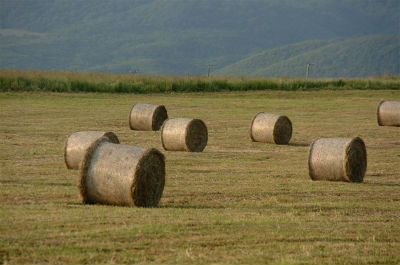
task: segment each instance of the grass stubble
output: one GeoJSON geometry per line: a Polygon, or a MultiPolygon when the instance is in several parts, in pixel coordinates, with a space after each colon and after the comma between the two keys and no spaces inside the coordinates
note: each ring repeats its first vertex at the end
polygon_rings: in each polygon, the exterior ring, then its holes
{"type": "Polygon", "coordinates": [[[381,99],[400,100],[399,91],[358,91],[354,90],[336,91],[323,90],[311,92],[259,91],[255,92],[160,94],[139,95],[135,94],[67,93],[0,93],[0,264],[46,263],[50,264],[65,263],[174,263],[197,264],[208,263],[337,264],[392,264],[400,262],[400,128],[377,126],[376,109],[381,99]],[[166,183],[163,195],[158,208],[133,208],[82,204],[79,198],[77,172],[64,168],[63,145],[69,134],[81,130],[101,130],[114,132],[122,144],[159,149],[166,156],[166,183]],[[310,181],[307,164],[309,146],[317,137],[349,137],[360,136],[366,142],[368,157],[367,173],[363,183],[310,181]],[[159,131],[130,131],[128,124],[129,110],[136,101],[165,105],[170,117],[192,117],[201,119],[207,124],[209,137],[208,144],[203,153],[173,152],[163,151],[159,131]],[[262,111],[290,116],[293,126],[293,135],[289,145],[277,145],[252,142],[249,136],[250,123],[255,114],[262,111]]]}

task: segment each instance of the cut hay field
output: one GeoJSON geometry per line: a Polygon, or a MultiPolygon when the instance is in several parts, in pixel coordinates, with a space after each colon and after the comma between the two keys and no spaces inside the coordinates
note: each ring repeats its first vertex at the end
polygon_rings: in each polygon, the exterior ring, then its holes
{"type": "Polygon", "coordinates": [[[400,100],[399,90],[351,90],[335,91],[323,90],[309,92],[299,91],[274,91],[165,94],[108,94],[94,93],[4,92],[0,96],[0,264],[22,264],[31,263],[50,264],[81,263],[118,264],[135,263],[158,264],[210,264],[400,264],[400,127],[378,127],[376,115],[377,107],[381,99],[400,100]],[[82,205],[77,186],[78,171],[65,169],[63,154],[64,142],[71,133],[79,130],[105,130],[115,132],[122,144],[157,148],[166,155],[166,186],[158,208],[135,208],[94,205],[82,205]],[[366,142],[368,157],[367,173],[363,183],[314,182],[309,179],[307,162],[309,146],[317,137],[349,137],[360,136],[366,142]],[[159,132],[131,131],[127,120],[131,107],[135,102],[165,104],[170,117],[200,118],[208,125],[209,139],[208,144],[203,153],[169,152],[162,150],[159,132]],[[260,111],[287,115],[293,123],[293,135],[289,145],[275,145],[251,142],[249,132],[251,120],[260,111]]]}

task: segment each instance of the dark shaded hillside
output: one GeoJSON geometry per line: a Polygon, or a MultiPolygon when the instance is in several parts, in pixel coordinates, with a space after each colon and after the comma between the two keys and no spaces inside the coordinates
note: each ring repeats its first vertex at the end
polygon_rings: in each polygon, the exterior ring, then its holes
{"type": "Polygon", "coordinates": [[[340,39],[329,41],[308,41],[282,47],[265,51],[249,57],[213,73],[217,75],[237,75],[277,77],[282,76],[304,76],[307,63],[314,63],[311,67],[310,76],[315,77],[361,77],[371,75],[391,74],[396,75],[400,73],[400,35],[373,35],[375,36],[362,37],[347,39],[340,39]]]}
{"type": "Polygon", "coordinates": [[[141,73],[177,75],[206,73],[208,63],[216,64],[216,68],[220,68],[263,50],[312,39],[326,40],[341,37],[349,37],[370,34],[397,33],[399,4],[397,0],[377,1],[353,0],[336,1],[332,0],[318,1],[272,0],[268,1],[256,0],[245,1],[237,0],[204,0],[200,1],[186,0],[114,0],[67,0],[42,1],[30,0],[0,0],[0,67],[6,68],[79,70],[91,71],[124,72],[136,69],[141,73]]]}

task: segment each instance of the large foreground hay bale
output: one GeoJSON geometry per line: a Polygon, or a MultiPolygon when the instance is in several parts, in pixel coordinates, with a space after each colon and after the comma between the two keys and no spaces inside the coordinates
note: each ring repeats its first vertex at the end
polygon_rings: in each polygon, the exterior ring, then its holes
{"type": "Polygon", "coordinates": [[[81,132],[76,132],[70,135],[67,139],[64,146],[64,160],[65,164],[68,169],[78,169],[81,162],[87,150],[90,146],[92,144],[97,140],[103,137],[107,138],[109,142],[115,143],[119,143],[118,137],[112,132],[96,131],[79,131],[81,132]]]}
{"type": "Polygon", "coordinates": [[[378,107],[377,113],[378,123],[381,126],[400,126],[400,101],[381,101],[378,107]]]}
{"type": "Polygon", "coordinates": [[[170,151],[179,151],[198,152],[202,152],[207,145],[208,137],[208,133],[207,128],[205,124],[202,120],[197,119],[179,118],[173,118],[165,121],[161,129],[161,138],[162,144],[164,149],[170,151]]]}
{"type": "Polygon", "coordinates": [[[165,183],[165,159],[163,154],[156,149],[144,149],[137,147],[110,143],[104,138],[98,140],[92,144],[82,161],[80,169],[80,181],[79,188],[83,203],[95,203],[125,206],[133,206],[152,207],[157,206],[161,198],[165,183]]]}
{"type": "Polygon", "coordinates": [[[285,116],[274,114],[268,114],[263,112],[259,112],[253,119],[251,125],[250,132],[250,136],[252,141],[259,142],[281,144],[288,144],[291,138],[292,134],[292,124],[289,118],[285,116]]]}
{"type": "Polygon", "coordinates": [[[164,105],[156,105],[140,103],[135,103],[132,108],[129,117],[129,125],[132,130],[155,131],[159,130],[163,123],[168,117],[167,111],[164,105]]]}
{"type": "Polygon", "coordinates": [[[365,144],[361,138],[358,137],[354,138],[319,138],[312,143],[309,153],[309,158],[308,162],[309,168],[309,174],[312,180],[346,181],[347,182],[362,182],[367,168],[367,156],[365,144]]]}

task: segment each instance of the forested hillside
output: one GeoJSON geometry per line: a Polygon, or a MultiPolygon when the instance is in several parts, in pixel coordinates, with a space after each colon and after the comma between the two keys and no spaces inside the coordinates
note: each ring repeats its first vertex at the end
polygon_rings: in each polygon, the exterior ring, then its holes
{"type": "MultiPolygon", "coordinates": [[[[338,38],[352,38],[360,36],[399,34],[399,0],[327,0],[323,1],[311,0],[298,1],[294,0],[218,0],[204,0],[200,1],[188,0],[73,0],[38,1],[34,0],[0,0],[0,68],[43,69],[112,72],[124,73],[135,70],[141,73],[170,75],[207,74],[207,64],[213,64],[212,70],[217,70],[243,59],[267,50],[315,39],[319,43],[338,38]]],[[[381,56],[381,50],[372,50],[377,56],[381,56]]],[[[328,77],[337,73],[325,72],[328,77]]],[[[349,73],[349,75],[357,75],[360,73],[349,73]]],[[[280,75],[280,69],[274,71],[280,75]]],[[[373,74],[365,70],[366,75],[373,74]]]]}
{"type": "Polygon", "coordinates": [[[225,67],[215,72],[216,75],[231,75],[260,76],[270,77],[293,76],[301,77],[305,75],[307,64],[311,64],[309,73],[311,77],[361,77],[371,75],[377,76],[387,74],[400,73],[400,35],[375,35],[365,37],[338,39],[327,41],[307,41],[278,48],[271,49],[258,53],[233,64],[225,67]]]}

